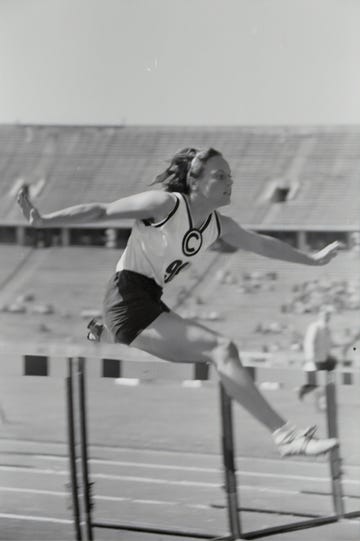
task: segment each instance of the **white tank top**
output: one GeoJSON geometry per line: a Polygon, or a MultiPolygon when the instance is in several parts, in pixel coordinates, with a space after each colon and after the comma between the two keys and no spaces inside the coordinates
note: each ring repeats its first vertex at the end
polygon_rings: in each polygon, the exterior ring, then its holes
{"type": "Polygon", "coordinates": [[[116,271],[127,270],[133,271],[154,279],[162,288],[182,271],[189,268],[196,259],[201,258],[202,254],[220,235],[220,222],[216,210],[212,212],[199,228],[194,228],[189,204],[185,195],[178,193],[171,193],[174,198],[174,208],[166,218],[160,222],[155,223],[150,220],[137,220],[134,225],[125,250],[117,263],[116,271]]]}

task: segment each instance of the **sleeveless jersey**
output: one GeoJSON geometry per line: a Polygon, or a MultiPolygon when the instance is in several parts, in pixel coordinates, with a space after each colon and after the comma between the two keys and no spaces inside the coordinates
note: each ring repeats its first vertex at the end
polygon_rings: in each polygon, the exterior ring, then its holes
{"type": "Polygon", "coordinates": [[[174,208],[165,219],[157,223],[147,220],[136,220],[127,244],[126,248],[116,266],[116,271],[127,270],[133,271],[154,279],[162,288],[182,271],[189,268],[194,261],[201,257],[203,252],[220,236],[220,221],[216,211],[212,212],[199,228],[194,227],[187,197],[179,193],[171,193],[174,198],[174,208]]]}

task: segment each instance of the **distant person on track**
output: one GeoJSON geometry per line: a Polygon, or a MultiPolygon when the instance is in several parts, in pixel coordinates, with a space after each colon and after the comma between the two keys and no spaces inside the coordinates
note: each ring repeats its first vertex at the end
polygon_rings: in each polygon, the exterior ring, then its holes
{"type": "Polygon", "coordinates": [[[29,223],[36,227],[59,227],[82,223],[131,218],[135,221],[127,246],[116,266],[116,271],[108,284],[104,300],[104,325],[93,320],[89,325],[90,339],[115,342],[127,344],[171,362],[199,362],[212,363],[229,395],[234,399],[270,431],[281,455],[320,455],[339,445],[336,439],[319,439],[315,437],[316,426],[301,430],[286,422],[273,408],[257,388],[241,361],[237,347],[232,340],[192,320],[184,319],[169,309],[161,300],[163,289],[181,272],[186,272],[219,237],[234,248],[252,252],[271,258],[301,264],[317,266],[326,264],[336,256],[339,246],[338,241],[313,254],[304,253],[276,239],[246,230],[234,220],[219,213],[217,209],[230,204],[233,181],[229,165],[220,152],[211,148],[204,150],[185,148],[174,155],[165,171],[157,176],[153,184],[158,183],[162,189],[143,192],[108,203],[81,204],[42,215],[22,189],[18,195],[18,202],[29,223]]]}
{"type": "Polygon", "coordinates": [[[304,396],[318,388],[317,373],[318,370],[325,370],[330,371],[335,369],[337,362],[335,358],[331,354],[332,342],[331,331],[329,326],[332,310],[325,306],[320,309],[316,320],[311,322],[307,328],[304,339],[304,354],[305,360],[304,365],[304,369],[306,376],[306,383],[299,388],[298,395],[299,399],[303,400],[304,396]]]}

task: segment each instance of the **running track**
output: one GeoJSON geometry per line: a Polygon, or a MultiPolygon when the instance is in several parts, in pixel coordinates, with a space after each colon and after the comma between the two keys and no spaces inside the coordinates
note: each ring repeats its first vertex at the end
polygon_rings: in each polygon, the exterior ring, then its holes
{"type": "MultiPolygon", "coordinates": [[[[90,461],[91,479],[95,482],[94,493],[95,510],[94,515],[96,520],[132,522],[220,534],[227,533],[220,457],[213,454],[136,449],[96,445],[90,448],[90,461]]],[[[1,540],[10,539],[73,539],[71,513],[67,508],[70,499],[67,487],[69,477],[65,444],[61,444],[5,439],[0,441],[0,464],[1,540]]],[[[244,531],[305,519],[310,515],[332,514],[327,462],[322,461],[311,462],[238,457],[237,461],[241,508],[246,509],[242,514],[244,531]]],[[[312,534],[319,541],[338,540],[345,541],[359,538],[360,523],[358,519],[302,531],[268,537],[274,540],[295,540],[310,539],[312,534]]],[[[344,485],[346,512],[360,509],[360,466],[346,466],[344,485]]],[[[95,539],[139,539],[139,534],[95,529],[95,539]]],[[[148,537],[150,540],[171,539],[162,535],[148,537]]],[[[147,538],[144,533],[140,539],[147,538]]]]}

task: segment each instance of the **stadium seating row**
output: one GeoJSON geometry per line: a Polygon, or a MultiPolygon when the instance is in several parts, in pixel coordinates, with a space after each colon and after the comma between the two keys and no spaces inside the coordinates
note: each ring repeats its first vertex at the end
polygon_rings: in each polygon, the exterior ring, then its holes
{"type": "Polygon", "coordinates": [[[220,149],[231,164],[235,181],[231,214],[241,219],[244,224],[296,228],[303,226],[358,228],[360,205],[358,175],[360,160],[360,131],[355,129],[338,129],[222,128],[80,127],[58,126],[0,126],[0,225],[24,223],[14,203],[14,190],[23,182],[30,183],[37,202],[45,212],[79,202],[108,201],[147,188],[157,173],[165,168],[166,162],[178,148],[191,145],[202,147],[212,146],[220,149]],[[287,205],[280,205],[283,198],[288,196],[287,205]]]}

